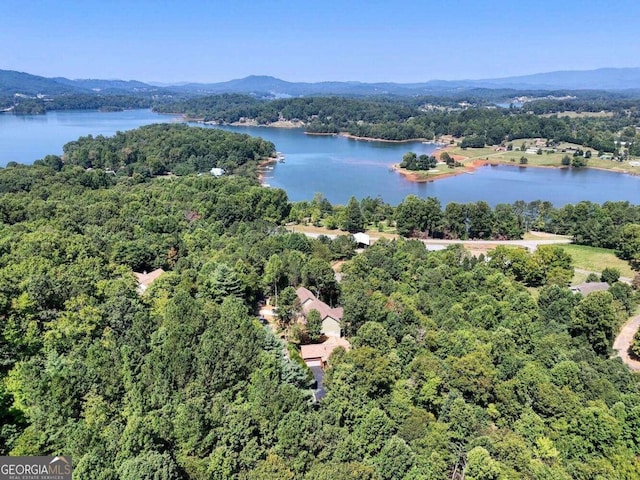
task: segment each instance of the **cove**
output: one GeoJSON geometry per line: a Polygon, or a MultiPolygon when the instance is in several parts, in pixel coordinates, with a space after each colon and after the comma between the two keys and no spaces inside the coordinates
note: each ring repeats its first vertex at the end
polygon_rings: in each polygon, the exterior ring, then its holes
{"type": "Polygon", "coordinates": [[[301,129],[279,129],[263,127],[239,127],[224,126],[215,127],[262,137],[274,143],[285,156],[285,163],[276,163],[264,177],[264,182],[273,187],[284,189],[292,201],[311,200],[316,192],[322,193],[331,203],[346,204],[349,198],[379,197],[393,205],[397,205],[408,195],[413,194],[422,197],[438,197],[443,206],[450,202],[473,202],[483,200],[493,206],[500,203],[512,203],[518,200],[532,201],[539,200],[550,201],[556,206],[587,200],[597,203],[609,201],[629,201],[637,204],[640,200],[640,177],[613,172],[590,169],[539,168],[502,165],[481,167],[471,174],[464,174],[423,183],[410,182],[389,167],[394,163],[398,163],[407,151],[429,154],[436,149],[435,145],[418,142],[394,143],[355,140],[339,136],[322,136],[306,135],[301,129]]]}
{"type": "MultiPolygon", "coordinates": [[[[346,204],[349,198],[379,197],[393,205],[398,205],[409,193],[424,197],[433,196],[439,198],[443,206],[450,202],[467,202],[483,200],[494,206],[499,203],[511,203],[517,200],[531,201],[540,199],[550,201],[556,206],[587,200],[599,203],[624,200],[637,204],[640,200],[640,177],[611,172],[588,169],[581,170],[526,168],[508,165],[480,167],[472,174],[464,174],[427,183],[412,183],[390,168],[391,164],[398,163],[407,151],[430,155],[437,146],[419,142],[395,143],[360,141],[338,136],[320,136],[306,135],[301,129],[282,129],[262,127],[205,126],[205,128],[218,128],[262,137],[274,143],[285,156],[285,163],[276,163],[264,178],[264,182],[273,187],[284,189],[292,201],[311,200],[316,192],[321,193],[334,204],[346,204]]],[[[24,115],[0,114],[0,167],[11,161],[28,164],[49,154],[61,154],[63,144],[86,135],[108,135],[153,123],[183,121],[179,116],[157,114],[149,110],[132,110],[119,112],[77,111],[56,111],[41,115],[24,115]]]]}

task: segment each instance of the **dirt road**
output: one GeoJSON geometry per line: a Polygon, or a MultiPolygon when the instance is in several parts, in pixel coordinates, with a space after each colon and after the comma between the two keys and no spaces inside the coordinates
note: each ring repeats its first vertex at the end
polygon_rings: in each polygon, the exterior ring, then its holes
{"type": "Polygon", "coordinates": [[[640,326],[640,315],[639,315],[632,318],[624,324],[619,334],[616,338],[613,345],[613,349],[617,351],[618,355],[629,368],[634,371],[640,371],[640,362],[630,357],[629,352],[630,347],[633,341],[633,337],[640,326]]]}

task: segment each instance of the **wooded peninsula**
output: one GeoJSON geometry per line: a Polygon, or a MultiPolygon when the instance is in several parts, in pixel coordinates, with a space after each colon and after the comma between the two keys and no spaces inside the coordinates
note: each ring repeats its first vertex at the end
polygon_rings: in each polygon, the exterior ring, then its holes
{"type": "Polygon", "coordinates": [[[461,147],[483,147],[487,145],[504,145],[513,140],[538,137],[558,142],[567,142],[591,148],[599,152],[618,153],[619,142],[623,142],[628,155],[640,155],[640,142],[636,142],[636,128],[640,119],[640,99],[620,100],[614,96],[604,96],[599,103],[588,103],[592,107],[604,107],[609,114],[604,116],[562,115],[566,108],[584,115],[587,103],[585,99],[556,101],[540,100],[527,103],[520,108],[497,108],[481,98],[469,97],[474,103],[459,99],[436,97],[388,97],[372,98],[310,97],[273,100],[260,100],[247,95],[226,94],[207,97],[198,97],[154,106],[158,112],[184,114],[191,118],[222,124],[234,124],[253,120],[259,125],[268,125],[282,120],[293,122],[311,133],[336,133],[345,132],[356,137],[387,140],[432,139],[447,136],[462,138],[461,147]]]}

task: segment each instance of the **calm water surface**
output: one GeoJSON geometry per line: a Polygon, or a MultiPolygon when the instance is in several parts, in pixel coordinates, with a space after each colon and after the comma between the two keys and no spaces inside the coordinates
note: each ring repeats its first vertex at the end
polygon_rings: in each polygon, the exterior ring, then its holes
{"type": "Polygon", "coordinates": [[[119,131],[123,131],[154,123],[176,121],[179,117],[160,115],[149,110],[131,110],[119,112],[78,111],[54,111],[41,115],[15,115],[7,113],[0,114],[0,166],[4,166],[11,161],[28,164],[49,154],[61,155],[63,144],[89,134],[96,135],[112,135],[119,131]]]}
{"type": "MultiPolygon", "coordinates": [[[[529,201],[539,199],[547,200],[558,206],[585,200],[601,203],[608,200],[626,200],[640,204],[640,177],[602,171],[525,168],[514,166],[482,167],[473,174],[464,174],[432,182],[419,184],[408,181],[389,167],[399,162],[406,151],[431,154],[437,146],[418,142],[397,144],[392,143],[357,141],[337,136],[312,136],[296,129],[279,129],[255,127],[212,127],[260,136],[274,143],[286,158],[285,163],[278,163],[265,177],[265,183],[286,190],[291,200],[311,200],[316,192],[321,192],[334,204],[345,204],[352,195],[358,198],[379,196],[391,204],[398,204],[409,194],[438,197],[443,205],[451,201],[464,202],[484,200],[493,205],[521,200],[529,201]]],[[[107,135],[153,123],[180,121],[180,117],[161,115],[145,109],[120,112],[70,111],[24,116],[0,114],[0,167],[12,161],[28,164],[49,154],[62,154],[62,145],[83,135],[107,135]]]]}
{"type": "Polygon", "coordinates": [[[315,192],[322,192],[332,203],[345,204],[352,195],[358,198],[379,196],[389,203],[398,205],[409,193],[424,197],[433,196],[439,198],[443,205],[452,201],[465,202],[484,200],[493,205],[500,203],[512,203],[518,200],[532,201],[538,199],[547,200],[558,206],[585,200],[601,203],[610,200],[625,200],[640,203],[640,177],[611,172],[587,169],[579,170],[537,168],[506,165],[481,167],[472,174],[463,174],[426,183],[411,182],[389,168],[392,164],[400,162],[403,154],[408,151],[430,154],[437,146],[419,143],[390,143],[359,141],[337,136],[313,136],[304,134],[301,130],[276,129],[260,127],[220,127],[229,130],[257,135],[273,142],[286,158],[284,163],[278,163],[265,176],[264,181],[273,187],[283,188],[294,201],[312,199],[315,192]]]}

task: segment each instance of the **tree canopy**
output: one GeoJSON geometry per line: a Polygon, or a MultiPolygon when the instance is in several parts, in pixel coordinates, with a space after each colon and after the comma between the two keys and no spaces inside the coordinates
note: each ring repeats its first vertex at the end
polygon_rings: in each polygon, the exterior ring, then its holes
{"type": "MultiPolygon", "coordinates": [[[[609,352],[616,327],[635,308],[636,294],[609,275],[611,290],[583,296],[566,289],[572,259],[553,246],[530,253],[514,248],[497,249],[486,258],[472,256],[460,244],[432,253],[416,239],[380,240],[356,255],[350,241],[313,238],[287,231],[281,226],[307,209],[328,214],[334,208],[319,198],[304,205],[290,204],[283,190],[260,188],[252,178],[197,176],[163,178],[115,176],[79,165],[95,145],[105,145],[104,156],[122,139],[156,134],[146,155],[174,136],[189,138],[191,129],[161,126],[110,141],[85,139],[69,148],[68,155],[79,163],[46,161],[33,166],[13,166],[0,171],[0,453],[4,455],[72,455],[77,478],[114,480],[140,478],[195,479],[298,478],[307,479],[440,479],[464,474],[466,478],[636,478],[640,476],[640,392],[637,378],[609,352]],[[257,321],[264,295],[278,292],[283,328],[294,322],[298,309],[294,289],[303,285],[331,305],[344,307],[343,327],[353,348],[332,353],[324,378],[325,398],[314,403],[310,388],[310,373],[295,351],[257,321]],[[166,270],[141,295],[133,271],[166,270]],[[330,261],[345,259],[339,283],[330,261]]],[[[580,204],[556,210],[541,202],[494,210],[482,203],[441,207],[438,200],[413,197],[395,211],[407,232],[486,238],[543,224],[586,242],[609,242],[633,257],[638,210],[630,204],[580,204]]],[[[366,222],[394,216],[394,210],[375,198],[353,203],[366,222]]],[[[312,320],[308,334],[316,338],[317,318],[312,320]]],[[[243,142],[225,135],[215,141],[243,142]]]]}

